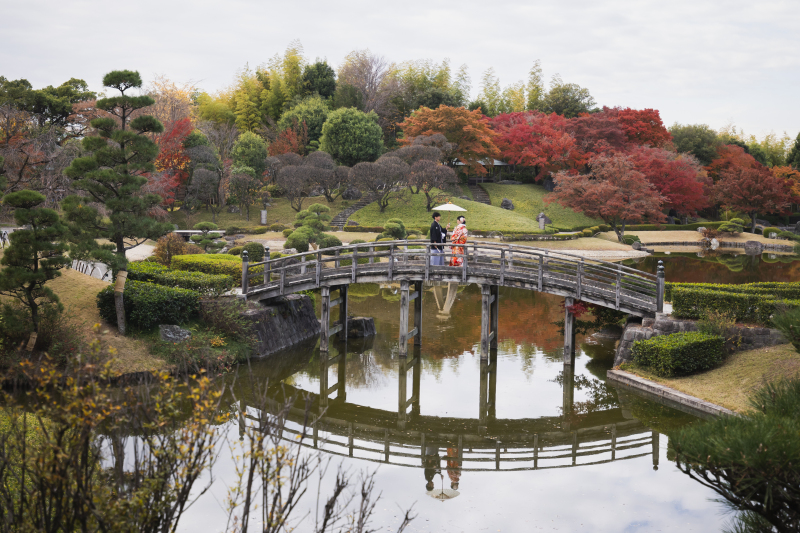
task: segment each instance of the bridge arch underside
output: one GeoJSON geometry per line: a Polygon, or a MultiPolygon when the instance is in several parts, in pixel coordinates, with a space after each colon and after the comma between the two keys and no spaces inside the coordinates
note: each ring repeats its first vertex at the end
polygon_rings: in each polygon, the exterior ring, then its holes
{"type": "Polygon", "coordinates": [[[617,285],[583,278],[579,291],[576,280],[551,274],[542,275],[540,284],[538,277],[531,278],[530,273],[506,271],[502,277],[488,269],[484,272],[471,266],[468,275],[463,276],[460,267],[431,267],[426,277],[416,265],[395,264],[391,276],[383,269],[373,272],[364,272],[360,269],[354,282],[351,269],[347,267],[323,270],[318,284],[314,273],[296,275],[286,279],[282,288],[280,282],[273,281],[266,285],[253,287],[247,296],[248,300],[261,301],[299,292],[324,287],[332,289],[354,283],[380,283],[406,281],[413,282],[426,281],[497,286],[535,291],[580,300],[641,317],[654,317],[657,303],[655,293],[651,297],[640,292],[622,287],[617,291],[617,285]]]}

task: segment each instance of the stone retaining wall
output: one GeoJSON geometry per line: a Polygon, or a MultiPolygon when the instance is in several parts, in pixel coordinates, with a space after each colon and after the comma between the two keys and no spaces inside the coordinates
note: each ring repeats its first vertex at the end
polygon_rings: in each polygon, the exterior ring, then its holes
{"type": "Polygon", "coordinates": [[[291,295],[284,297],[278,298],[257,309],[248,309],[241,314],[251,322],[251,330],[256,336],[258,340],[253,356],[257,358],[264,357],[317,336],[320,332],[320,324],[315,314],[313,303],[307,295],[291,295]]]}
{"type": "MultiPolygon", "coordinates": [[[[626,362],[631,362],[633,358],[631,351],[635,341],[648,339],[657,336],[681,332],[697,331],[697,321],[691,320],[677,319],[663,313],[657,313],[655,318],[643,318],[640,324],[633,316],[626,325],[616,351],[614,362],[615,367],[626,362]]],[[[778,330],[762,327],[736,327],[737,332],[741,337],[741,341],[738,345],[728,344],[728,353],[766,347],[788,342],[778,330]]]]}

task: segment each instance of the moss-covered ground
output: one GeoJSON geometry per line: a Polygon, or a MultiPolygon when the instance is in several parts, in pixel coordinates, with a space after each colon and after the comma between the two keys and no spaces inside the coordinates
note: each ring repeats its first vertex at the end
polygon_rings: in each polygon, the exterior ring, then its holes
{"type": "Polygon", "coordinates": [[[514,213],[530,219],[536,224],[536,218],[540,212],[544,212],[553,222],[554,226],[564,230],[593,226],[602,223],[602,221],[591,218],[555,203],[545,204],[545,198],[549,193],[541,186],[529,184],[513,185],[505,185],[490,183],[481,184],[489,195],[493,206],[499,206],[504,198],[511,200],[514,205],[514,213]]]}

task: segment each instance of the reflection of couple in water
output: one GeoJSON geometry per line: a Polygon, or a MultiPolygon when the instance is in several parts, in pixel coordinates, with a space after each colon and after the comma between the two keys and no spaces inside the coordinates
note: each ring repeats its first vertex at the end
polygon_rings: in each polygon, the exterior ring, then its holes
{"type": "MultiPolygon", "coordinates": [[[[434,490],[434,478],[437,474],[441,475],[441,459],[438,446],[425,446],[425,459],[424,464],[425,468],[424,473],[426,481],[426,490],[430,491],[434,490]]],[[[461,472],[461,466],[458,457],[458,448],[454,447],[447,447],[447,456],[446,471],[451,481],[450,488],[458,491],[461,472]]]]}

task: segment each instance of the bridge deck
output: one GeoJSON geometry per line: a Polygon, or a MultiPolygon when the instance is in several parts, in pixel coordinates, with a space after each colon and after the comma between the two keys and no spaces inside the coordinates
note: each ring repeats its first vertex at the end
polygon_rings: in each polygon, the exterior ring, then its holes
{"type": "Polygon", "coordinates": [[[579,256],[525,246],[487,243],[472,243],[465,246],[465,254],[453,254],[453,244],[445,244],[444,262],[448,263],[453,256],[463,261],[461,266],[431,266],[431,243],[423,241],[393,241],[377,243],[364,243],[308,252],[257,263],[244,262],[241,296],[250,300],[261,300],[321,287],[333,287],[355,283],[403,281],[438,281],[495,285],[533,290],[573,298],[641,316],[652,316],[663,304],[663,277],[649,274],[617,264],[583,258],[579,256]]]}

